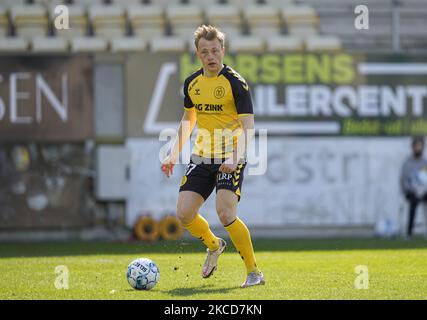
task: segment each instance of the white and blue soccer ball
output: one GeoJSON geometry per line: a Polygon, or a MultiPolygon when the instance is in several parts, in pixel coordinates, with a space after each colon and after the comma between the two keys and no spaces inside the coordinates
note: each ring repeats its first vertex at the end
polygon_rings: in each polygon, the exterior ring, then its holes
{"type": "Polygon", "coordinates": [[[423,197],[427,192],[427,168],[425,168],[419,171],[414,175],[412,183],[413,183],[413,188],[419,197],[423,197]]]}
{"type": "Polygon", "coordinates": [[[157,284],[160,279],[160,272],[155,262],[150,259],[146,258],[140,258],[133,261],[128,265],[126,275],[127,280],[131,287],[137,290],[149,290],[153,288],[157,284]]]}

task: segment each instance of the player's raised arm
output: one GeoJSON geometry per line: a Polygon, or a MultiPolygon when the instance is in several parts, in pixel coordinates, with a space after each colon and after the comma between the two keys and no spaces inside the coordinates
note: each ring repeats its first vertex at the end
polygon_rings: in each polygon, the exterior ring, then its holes
{"type": "Polygon", "coordinates": [[[166,176],[169,177],[173,174],[173,168],[177,161],[178,161],[179,155],[183,147],[190,137],[196,123],[196,113],[194,108],[185,108],[183,116],[180,122],[177,134],[174,140],[166,158],[162,162],[161,169],[166,176]]]}

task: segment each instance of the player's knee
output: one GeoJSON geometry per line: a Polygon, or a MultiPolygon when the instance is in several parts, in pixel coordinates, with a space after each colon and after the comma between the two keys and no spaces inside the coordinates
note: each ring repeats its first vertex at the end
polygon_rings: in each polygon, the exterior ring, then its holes
{"type": "Polygon", "coordinates": [[[179,207],[178,206],[176,215],[179,220],[184,224],[189,224],[194,218],[196,214],[191,208],[179,207]]]}
{"type": "Polygon", "coordinates": [[[236,215],[233,209],[226,207],[218,207],[217,209],[217,213],[220,220],[223,225],[227,225],[234,221],[236,217],[236,215]]]}

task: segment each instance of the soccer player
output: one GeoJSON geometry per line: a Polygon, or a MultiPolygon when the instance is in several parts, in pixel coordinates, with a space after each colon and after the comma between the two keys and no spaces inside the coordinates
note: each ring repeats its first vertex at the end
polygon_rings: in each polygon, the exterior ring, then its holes
{"type": "Polygon", "coordinates": [[[166,158],[162,162],[161,169],[168,178],[173,172],[173,168],[184,145],[190,137],[197,121],[198,130],[189,165],[181,181],[177,205],[177,216],[189,233],[203,242],[207,248],[207,256],[202,269],[202,278],[209,278],[217,268],[217,260],[227,247],[226,241],[215,236],[211,230],[207,221],[199,214],[199,210],[216,187],[216,208],[219,218],[244,262],[247,273],[246,281],[240,286],[244,288],[265,283],[264,276],[257,266],[250,234],[248,228],[236,213],[237,205],[240,200],[244,169],[246,164],[246,148],[253,136],[254,122],[253,107],[248,85],[244,79],[230,67],[223,64],[225,36],[220,30],[212,26],[203,25],[195,31],[194,37],[197,56],[203,67],[191,75],[184,81],[184,114],[181,120],[176,138],[166,158]]]}
{"type": "Polygon", "coordinates": [[[413,227],[417,208],[420,203],[424,203],[424,215],[427,222],[427,193],[424,187],[417,182],[417,174],[423,170],[427,170],[427,159],[423,157],[424,146],[425,144],[423,136],[417,136],[412,139],[412,150],[413,154],[407,158],[402,166],[400,180],[401,189],[406,198],[409,203],[409,214],[406,238],[410,238],[412,235],[413,227]]]}

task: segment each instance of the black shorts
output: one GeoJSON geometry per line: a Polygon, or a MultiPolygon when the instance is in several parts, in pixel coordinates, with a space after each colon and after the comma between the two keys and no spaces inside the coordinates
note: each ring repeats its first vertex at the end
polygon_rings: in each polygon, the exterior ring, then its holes
{"type": "Polygon", "coordinates": [[[188,165],[185,173],[182,178],[179,191],[192,191],[198,193],[206,200],[208,199],[214,188],[216,188],[216,192],[221,189],[229,190],[235,193],[240,201],[242,185],[244,174],[244,169],[247,161],[239,163],[236,169],[232,174],[220,172],[218,170],[221,164],[211,162],[205,163],[191,159],[188,165]]]}

